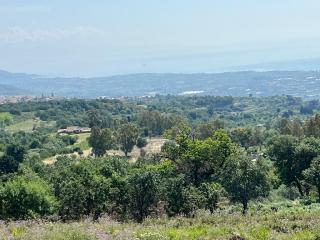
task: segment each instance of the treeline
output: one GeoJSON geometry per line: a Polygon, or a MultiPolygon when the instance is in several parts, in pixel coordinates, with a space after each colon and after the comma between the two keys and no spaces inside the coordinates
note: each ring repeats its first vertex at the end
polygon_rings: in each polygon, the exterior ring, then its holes
{"type": "MultiPolygon", "coordinates": [[[[207,97],[160,97],[146,98],[127,101],[109,100],[71,100],[42,103],[30,103],[29,110],[39,117],[41,112],[48,115],[47,121],[68,121],[75,117],[80,125],[91,127],[91,133],[87,140],[93,152],[89,157],[81,157],[82,150],[77,143],[78,137],[70,135],[58,135],[55,131],[39,128],[29,132],[21,132],[9,133],[4,129],[0,131],[0,217],[5,220],[12,219],[46,218],[53,220],[77,220],[89,217],[96,219],[106,214],[120,221],[134,220],[140,222],[149,217],[185,215],[191,217],[201,208],[213,214],[228,206],[240,205],[244,215],[249,211],[251,202],[272,201],[272,193],[284,187],[298,193],[292,198],[297,198],[307,203],[320,201],[320,115],[300,115],[301,105],[312,105],[312,109],[317,109],[317,102],[303,102],[296,98],[288,97],[271,97],[263,107],[267,113],[258,108],[254,111],[249,112],[254,103],[263,105],[263,99],[246,98],[240,99],[228,97],[223,98],[207,97]],[[163,136],[166,140],[159,154],[146,155],[143,149],[151,136],[163,136]],[[77,152],[78,156],[60,156],[53,164],[44,164],[42,159],[58,154],[67,154],[77,152]],[[135,145],[140,149],[140,158],[135,162],[128,156],[135,145]],[[126,157],[114,157],[106,155],[109,149],[121,149],[126,157]],[[214,110],[211,115],[208,111],[210,105],[214,110]],[[266,123],[252,124],[262,119],[266,123]],[[191,112],[196,112],[195,117],[189,117],[191,112]],[[237,122],[241,116],[246,119],[237,122]],[[278,107],[289,106],[288,109],[278,107]]],[[[17,107],[16,116],[23,117],[24,104],[0,106],[5,113],[17,107]]]]}
{"type": "MultiPolygon", "coordinates": [[[[37,158],[27,155],[23,145],[9,145],[0,159],[1,183],[0,193],[1,209],[1,219],[24,219],[46,217],[51,219],[76,220],[88,217],[96,219],[105,214],[122,221],[133,219],[141,223],[146,217],[154,217],[162,215],[174,216],[179,215],[192,216],[200,209],[205,209],[214,214],[221,206],[222,202],[238,203],[242,205],[243,214],[247,213],[250,201],[257,199],[261,200],[268,197],[271,191],[283,184],[289,187],[295,186],[303,199],[308,198],[312,202],[312,196],[320,196],[319,166],[320,142],[318,136],[304,136],[300,138],[275,132],[262,142],[263,150],[254,155],[249,150],[232,141],[232,134],[217,128],[207,137],[196,135],[191,127],[185,124],[179,124],[164,133],[169,140],[163,145],[160,155],[139,158],[135,163],[126,158],[105,156],[105,152],[97,152],[93,149],[94,157],[81,158],[71,157],[60,157],[57,162],[51,165],[45,165],[37,158]]],[[[123,140],[122,150],[125,151],[125,144],[132,146],[138,143],[139,127],[127,122],[119,128],[119,138],[123,140]]],[[[103,126],[103,121],[93,112],[90,118],[96,121],[89,142],[93,145],[92,140],[105,143],[104,137],[110,129],[103,126]]],[[[306,122],[312,121],[319,116],[315,116],[306,122]]],[[[252,146],[258,143],[252,140],[252,146]]]]}
{"type": "Polygon", "coordinates": [[[47,166],[30,159],[24,159],[25,150],[21,147],[9,146],[1,160],[2,184],[0,194],[2,218],[24,219],[47,216],[55,216],[65,220],[75,220],[90,216],[96,219],[103,214],[108,214],[120,220],[134,219],[140,222],[146,217],[166,214],[172,216],[183,214],[191,217],[196,210],[202,208],[207,209],[213,213],[218,206],[220,199],[229,196],[230,200],[242,203],[244,214],[247,210],[247,205],[250,200],[259,196],[266,196],[271,188],[267,177],[268,169],[262,158],[255,162],[251,161],[245,153],[239,150],[224,131],[218,130],[211,137],[204,140],[192,140],[187,133],[182,133],[177,136],[176,142],[170,142],[164,146],[162,154],[157,158],[140,158],[136,163],[129,163],[126,158],[105,157],[79,159],[68,157],[61,157],[55,164],[47,166]],[[236,184],[238,189],[233,189],[236,184]]]}
{"type": "Polygon", "coordinates": [[[119,125],[124,121],[130,120],[132,122],[141,126],[145,124],[144,128],[154,135],[162,135],[163,129],[170,128],[173,121],[177,118],[183,119],[193,126],[195,126],[202,122],[213,120],[218,120],[223,121],[232,127],[271,123],[277,118],[281,118],[292,119],[296,118],[303,119],[307,116],[311,116],[316,112],[320,110],[320,105],[318,100],[304,101],[302,99],[289,96],[265,97],[258,98],[250,97],[243,97],[239,98],[231,97],[197,96],[188,97],[184,96],[169,96],[160,96],[140,98],[131,98],[120,100],[98,99],[100,100],[86,100],[76,99],[42,102],[33,102],[13,104],[6,104],[0,105],[0,127],[13,121],[21,121],[26,118],[30,118],[30,114],[43,121],[50,121],[55,122],[57,128],[63,128],[73,125],[85,127],[89,127],[89,121],[87,112],[94,109],[100,112],[104,117],[113,119],[115,126],[119,125]]]}

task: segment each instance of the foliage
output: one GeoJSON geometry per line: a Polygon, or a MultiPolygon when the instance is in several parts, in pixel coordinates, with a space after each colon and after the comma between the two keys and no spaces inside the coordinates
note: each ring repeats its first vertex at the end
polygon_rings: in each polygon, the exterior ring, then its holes
{"type": "Polygon", "coordinates": [[[145,138],[139,137],[137,140],[137,144],[136,144],[138,148],[142,148],[146,146],[147,144],[147,140],[145,138]]]}
{"type": "Polygon", "coordinates": [[[40,178],[35,174],[31,172],[28,172],[24,174],[14,177],[5,183],[2,188],[0,188],[1,216],[2,218],[9,219],[25,219],[43,217],[43,216],[53,214],[55,210],[56,205],[56,201],[54,197],[48,184],[40,178]]]}
{"type": "Polygon", "coordinates": [[[126,124],[122,125],[120,129],[119,128],[118,139],[120,146],[121,149],[125,154],[126,157],[130,151],[131,152],[133,148],[136,144],[138,137],[139,131],[138,133],[138,129],[135,125],[128,123],[130,124],[126,124]]]}
{"type": "Polygon", "coordinates": [[[55,194],[59,201],[59,214],[62,219],[79,219],[85,216],[91,216],[96,219],[105,211],[110,185],[109,181],[97,172],[90,160],[84,160],[79,163],[74,163],[67,167],[58,170],[53,176],[51,180],[54,187],[55,194]]]}
{"type": "Polygon", "coordinates": [[[92,147],[92,151],[95,156],[99,157],[103,156],[106,152],[106,151],[111,149],[112,148],[114,144],[114,140],[112,131],[109,129],[108,128],[102,129],[94,127],[95,128],[92,128],[90,137],[88,138],[88,142],[91,147],[92,147]]]}
{"type": "Polygon", "coordinates": [[[313,158],[318,156],[320,152],[320,143],[318,139],[312,138],[306,138],[299,142],[297,138],[287,135],[283,135],[272,139],[272,140],[268,147],[268,151],[269,155],[274,162],[277,169],[280,177],[283,182],[289,186],[293,184],[298,188],[301,195],[304,196],[304,190],[302,185],[303,175],[303,171],[309,168],[310,165],[313,158]]]}
{"type": "Polygon", "coordinates": [[[248,209],[248,202],[260,196],[264,197],[268,196],[270,189],[270,185],[267,173],[268,173],[268,169],[262,158],[255,161],[250,159],[242,153],[237,154],[233,155],[229,158],[224,173],[223,171],[222,183],[229,195],[232,201],[239,202],[243,205],[243,214],[246,214],[248,209]]]}
{"type": "Polygon", "coordinates": [[[129,176],[128,183],[129,181],[130,209],[131,213],[138,222],[142,222],[150,213],[151,207],[155,206],[158,202],[159,194],[159,177],[158,173],[152,170],[146,169],[137,169],[129,176]]]}
{"type": "MultiPolygon", "coordinates": [[[[84,100],[75,99],[45,102],[35,102],[0,105],[1,115],[10,115],[9,126],[0,129],[0,147],[1,197],[13,198],[13,193],[19,192],[19,208],[32,210],[19,211],[11,218],[24,219],[47,215],[56,216],[63,220],[78,220],[90,217],[96,220],[105,214],[120,221],[128,221],[149,222],[151,217],[165,215],[179,219],[179,215],[196,218],[198,213],[205,214],[225,211],[234,214],[241,209],[240,202],[245,213],[249,209],[253,216],[259,211],[277,211],[280,205],[289,205],[293,208],[297,202],[306,206],[312,205],[319,190],[319,166],[320,136],[317,132],[320,128],[319,114],[310,116],[320,110],[319,101],[304,101],[298,98],[287,96],[254,98],[250,97],[172,96],[156,96],[139,98],[84,100]],[[72,126],[91,127],[92,133],[66,135],[57,133],[58,128],[72,126]],[[38,207],[31,204],[30,195],[43,200],[47,207],[46,211],[40,211],[38,207]],[[108,149],[113,149],[112,154],[123,155],[116,150],[120,148],[125,153],[126,157],[104,156],[108,149]],[[131,157],[127,156],[135,146],[146,151],[136,158],[136,148],[131,157]],[[153,136],[165,143],[161,146],[153,146],[153,136]],[[160,147],[162,151],[151,154],[148,149],[160,147]],[[33,174],[21,173],[22,169],[32,168],[33,174]],[[306,197],[297,200],[298,190],[306,197]],[[273,208],[266,209],[265,204],[270,204],[273,208]],[[23,192],[28,192],[25,203],[23,192]],[[95,157],[90,156],[90,146],[95,157]],[[148,146],[146,137],[150,137],[148,146]],[[24,182],[20,179],[32,179],[24,182]],[[28,129],[24,127],[28,122],[28,129]]],[[[133,237],[150,238],[159,236],[178,237],[174,234],[183,235],[183,228],[159,233],[160,235],[144,234],[139,232],[133,237]]],[[[197,238],[204,235],[209,228],[195,225],[193,230],[186,228],[186,236],[197,238]]],[[[246,235],[266,239],[271,232],[258,228],[246,235]]],[[[14,214],[8,201],[2,211],[2,220],[5,214],[14,214]]]]}
{"type": "Polygon", "coordinates": [[[178,155],[177,162],[178,169],[188,177],[190,182],[197,186],[203,181],[211,179],[218,179],[220,173],[224,166],[226,159],[235,151],[235,147],[231,140],[223,130],[220,130],[215,132],[213,136],[204,140],[193,140],[185,136],[180,135],[177,140],[179,147],[177,150],[178,155]]]}
{"type": "Polygon", "coordinates": [[[26,153],[25,149],[21,146],[17,145],[10,145],[6,148],[4,156],[0,157],[0,173],[6,174],[9,173],[13,173],[17,171],[20,163],[22,162],[24,158],[26,153]]]}
{"type": "Polygon", "coordinates": [[[218,205],[221,200],[221,199],[225,193],[224,189],[222,187],[219,183],[214,183],[216,182],[211,183],[205,182],[200,185],[199,189],[203,198],[204,204],[205,209],[210,211],[211,215],[218,207],[218,205]]]}
{"type": "Polygon", "coordinates": [[[317,157],[312,160],[312,161],[309,168],[305,170],[304,171],[303,173],[305,177],[307,182],[316,187],[318,194],[319,202],[320,200],[320,157],[317,157]]]}
{"type": "Polygon", "coordinates": [[[13,118],[10,113],[7,113],[3,112],[5,113],[0,113],[0,128],[1,128],[10,124],[13,120],[13,118]]]}

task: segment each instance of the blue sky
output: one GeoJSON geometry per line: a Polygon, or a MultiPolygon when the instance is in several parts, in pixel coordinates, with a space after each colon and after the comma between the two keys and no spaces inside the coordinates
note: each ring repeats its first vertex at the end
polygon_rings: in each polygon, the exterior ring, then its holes
{"type": "Polygon", "coordinates": [[[66,76],[94,76],[146,72],[212,72],[234,66],[276,61],[320,57],[320,33],[319,29],[320,17],[320,0],[270,0],[266,1],[248,0],[106,0],[0,0],[0,69],[11,71],[66,76]]]}

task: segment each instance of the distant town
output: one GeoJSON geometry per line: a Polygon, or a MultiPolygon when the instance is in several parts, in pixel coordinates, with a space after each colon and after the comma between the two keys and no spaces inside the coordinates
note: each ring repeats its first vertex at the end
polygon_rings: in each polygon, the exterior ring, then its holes
{"type": "Polygon", "coordinates": [[[21,95],[15,96],[1,96],[0,94],[0,104],[13,103],[27,102],[34,101],[47,101],[56,100],[60,100],[64,99],[63,97],[49,96],[19,96],[21,95]]]}

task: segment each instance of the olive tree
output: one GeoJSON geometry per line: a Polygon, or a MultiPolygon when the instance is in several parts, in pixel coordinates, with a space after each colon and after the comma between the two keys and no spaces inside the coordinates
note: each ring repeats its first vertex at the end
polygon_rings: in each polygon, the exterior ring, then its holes
{"type": "Polygon", "coordinates": [[[257,161],[250,160],[246,155],[242,153],[238,153],[230,157],[225,170],[224,175],[222,179],[222,183],[228,193],[230,198],[232,201],[241,203],[243,207],[243,214],[247,213],[249,201],[258,197],[261,196],[265,197],[268,196],[270,189],[270,183],[268,177],[268,168],[262,159],[258,159],[257,161]]]}
{"type": "Polygon", "coordinates": [[[287,135],[283,135],[273,138],[272,140],[268,145],[268,154],[275,166],[283,183],[289,186],[293,185],[297,187],[301,196],[303,196],[305,192],[304,193],[303,179],[304,181],[303,171],[309,168],[311,163],[312,159],[318,156],[320,152],[320,140],[312,137],[303,139],[304,140],[300,141],[296,138],[292,136],[287,135]]]}

